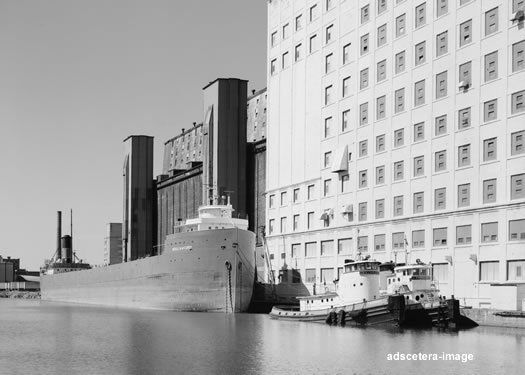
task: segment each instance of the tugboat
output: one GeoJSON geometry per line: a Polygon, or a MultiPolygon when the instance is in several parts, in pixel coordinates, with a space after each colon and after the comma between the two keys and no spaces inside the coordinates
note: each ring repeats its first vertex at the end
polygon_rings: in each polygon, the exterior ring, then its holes
{"type": "Polygon", "coordinates": [[[425,311],[420,303],[410,298],[406,298],[403,293],[388,295],[380,294],[379,286],[380,262],[368,259],[354,261],[346,259],[342,275],[337,282],[337,293],[331,292],[312,296],[298,297],[299,303],[299,308],[281,307],[273,307],[270,313],[270,318],[285,320],[308,321],[344,325],[349,322],[359,325],[371,325],[385,323],[400,325],[409,325],[422,322],[429,324],[425,311]]]}
{"type": "Polygon", "coordinates": [[[441,296],[436,284],[432,279],[432,269],[431,265],[426,264],[417,259],[415,264],[404,265],[395,267],[391,276],[387,277],[387,295],[403,294],[408,302],[420,303],[426,312],[433,325],[446,328],[468,328],[477,326],[478,324],[460,313],[459,301],[452,296],[447,300],[445,296],[441,296]]]}

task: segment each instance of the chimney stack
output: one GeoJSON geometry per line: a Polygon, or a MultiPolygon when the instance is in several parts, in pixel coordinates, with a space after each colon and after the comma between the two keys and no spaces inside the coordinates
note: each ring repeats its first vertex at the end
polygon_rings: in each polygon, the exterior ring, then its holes
{"type": "Polygon", "coordinates": [[[61,259],[61,239],[62,221],[62,213],[61,211],[57,211],[57,259],[61,259]]]}

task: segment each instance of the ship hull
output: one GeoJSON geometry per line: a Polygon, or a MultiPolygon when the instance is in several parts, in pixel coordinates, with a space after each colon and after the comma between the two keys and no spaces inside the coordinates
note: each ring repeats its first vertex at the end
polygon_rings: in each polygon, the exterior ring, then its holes
{"type": "Polygon", "coordinates": [[[252,297],[255,274],[254,263],[254,233],[233,228],[204,231],[181,233],[176,236],[176,241],[169,242],[161,255],[136,260],[129,262],[87,270],[51,275],[42,275],[41,280],[42,300],[100,305],[115,307],[188,311],[242,312],[247,310],[252,297]]]}

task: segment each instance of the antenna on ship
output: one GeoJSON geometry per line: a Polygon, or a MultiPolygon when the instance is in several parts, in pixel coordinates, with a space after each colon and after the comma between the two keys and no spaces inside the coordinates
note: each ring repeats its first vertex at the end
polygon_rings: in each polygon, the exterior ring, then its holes
{"type": "Polygon", "coordinates": [[[72,262],[73,263],[75,263],[75,253],[73,245],[73,212],[71,207],[70,212],[70,229],[71,245],[71,249],[73,253],[72,262]]]}

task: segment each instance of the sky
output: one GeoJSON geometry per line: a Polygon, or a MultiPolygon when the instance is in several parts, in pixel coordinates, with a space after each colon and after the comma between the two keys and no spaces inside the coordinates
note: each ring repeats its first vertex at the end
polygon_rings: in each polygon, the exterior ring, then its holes
{"type": "Polygon", "coordinates": [[[202,88],[217,77],[235,77],[249,80],[249,89],[260,89],[266,86],[265,66],[266,56],[266,0],[45,0],[0,0],[0,255],[21,258],[21,267],[36,271],[56,250],[56,210],[63,210],[63,234],[69,234],[69,208],[74,210],[74,246],[79,257],[93,264],[102,264],[106,223],[122,221],[122,184],[123,140],[132,133],[155,136],[155,175],[160,174],[163,142],[202,119],[202,88]]]}

